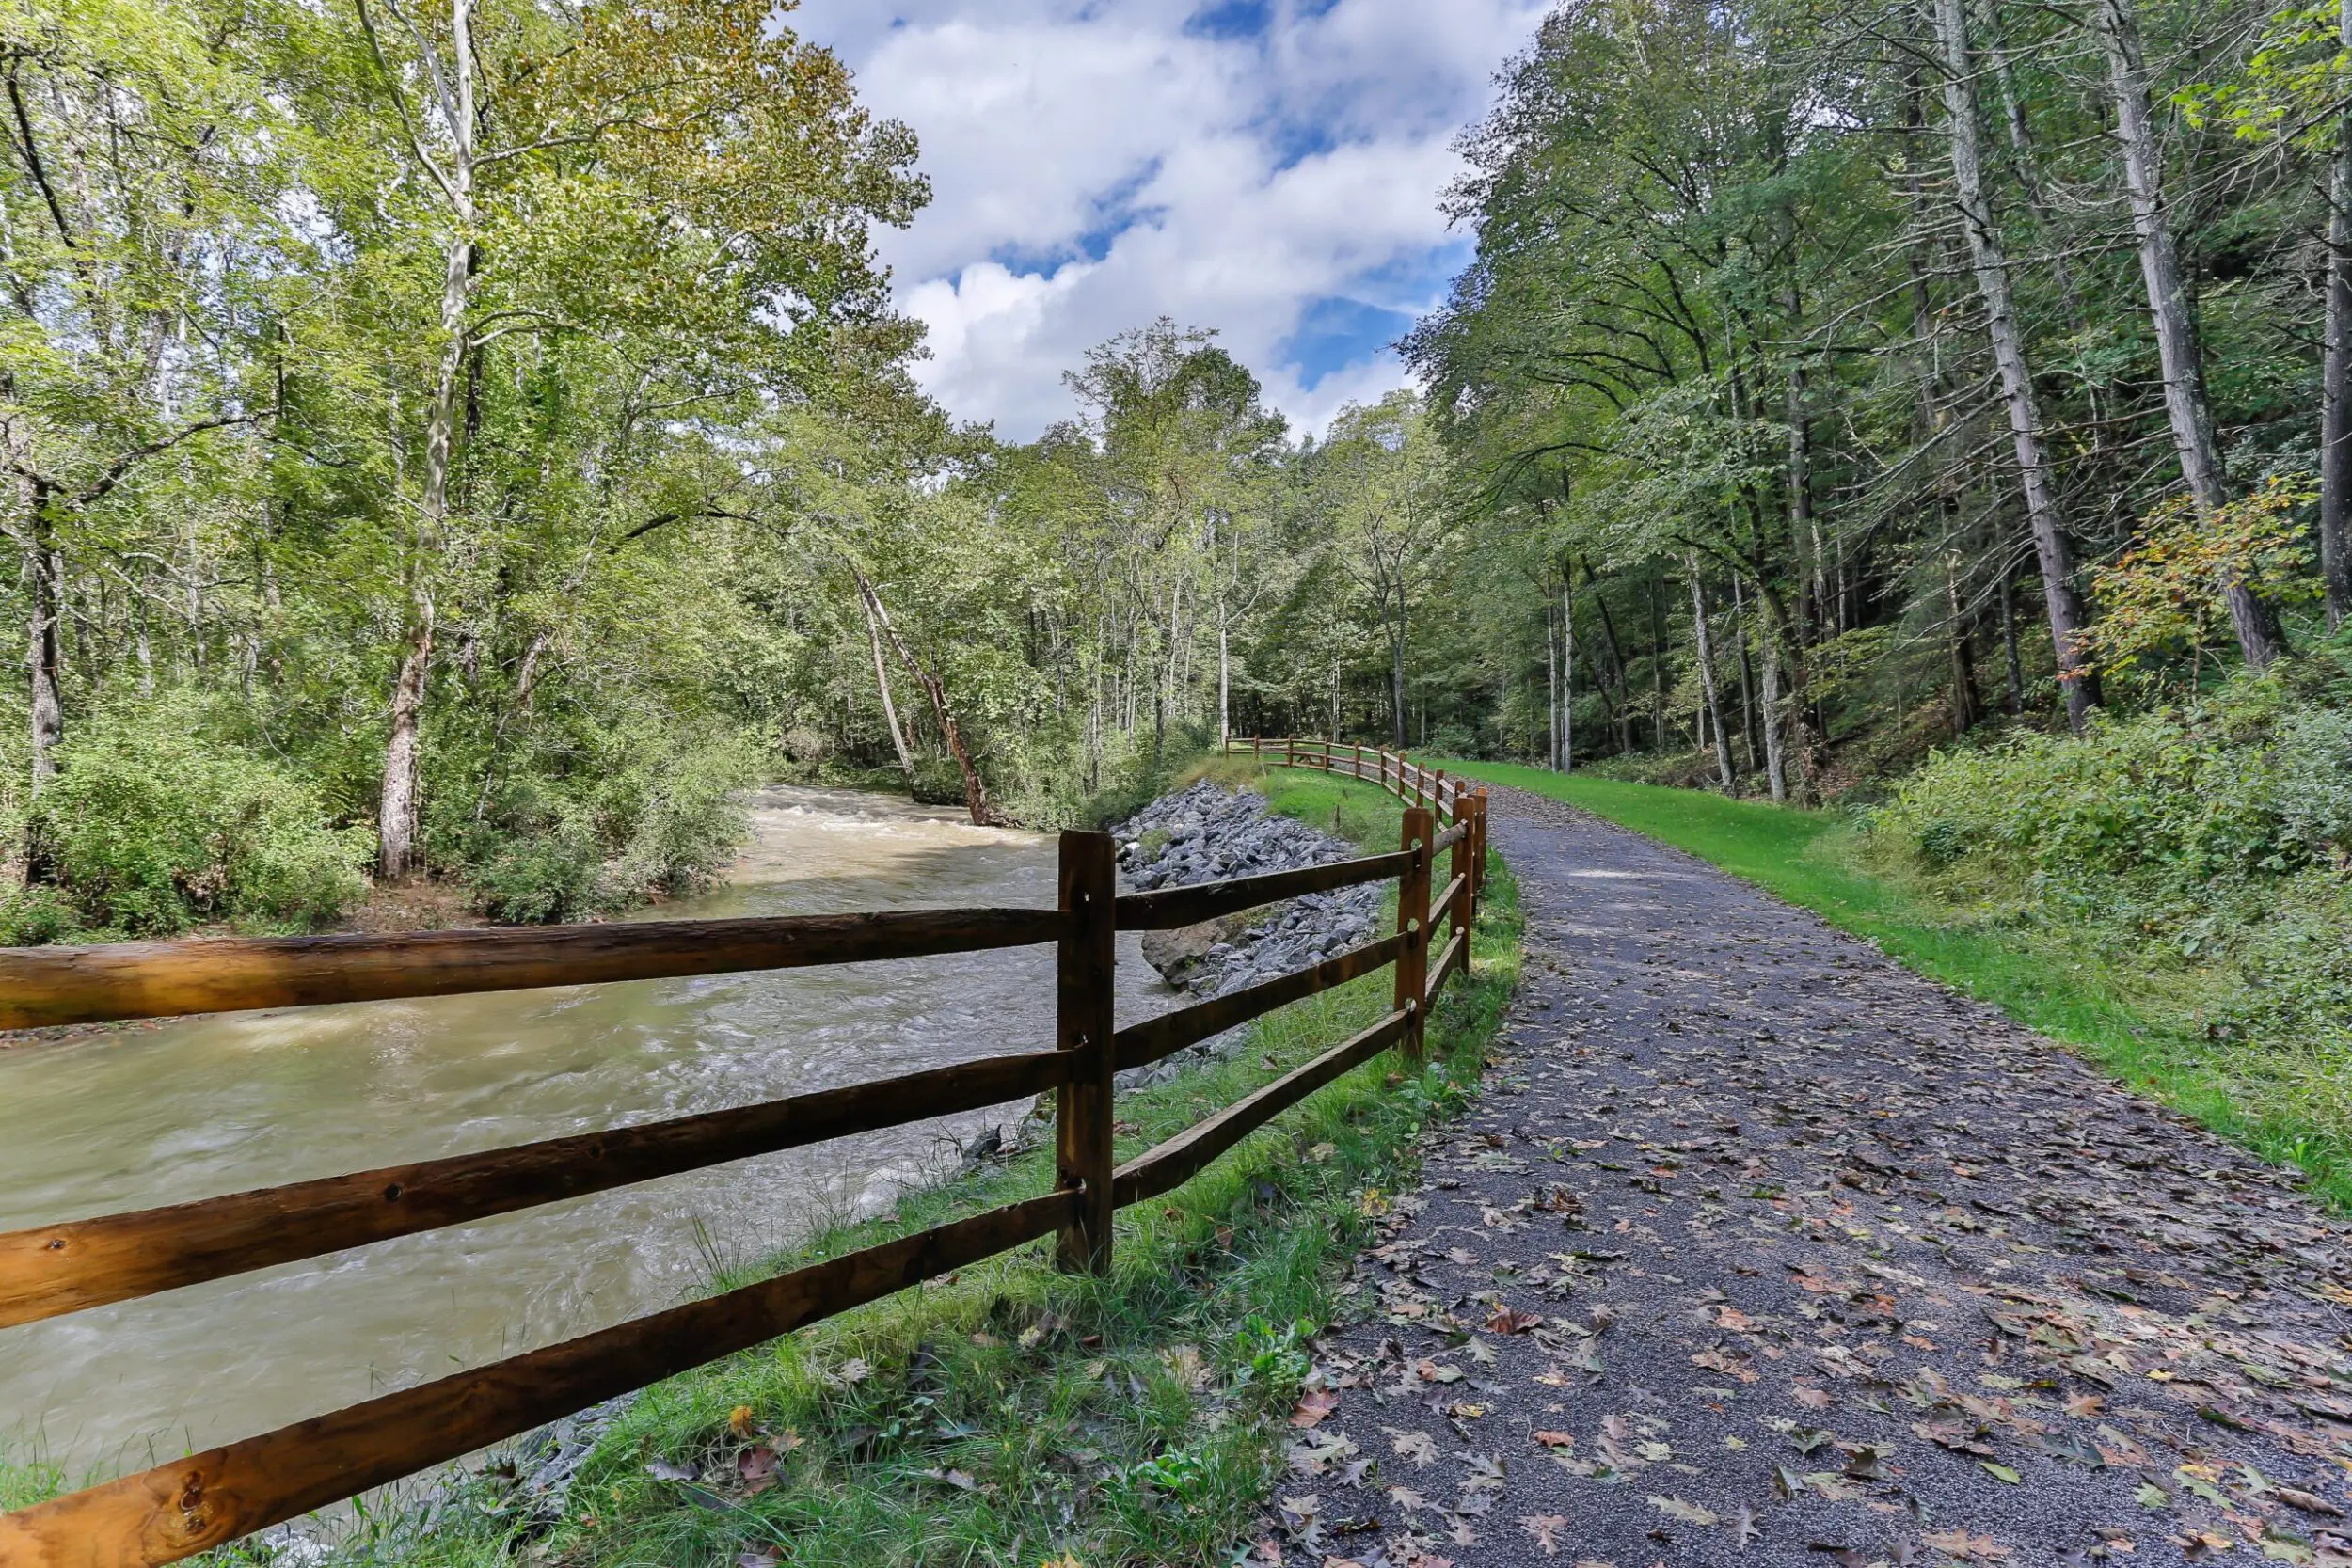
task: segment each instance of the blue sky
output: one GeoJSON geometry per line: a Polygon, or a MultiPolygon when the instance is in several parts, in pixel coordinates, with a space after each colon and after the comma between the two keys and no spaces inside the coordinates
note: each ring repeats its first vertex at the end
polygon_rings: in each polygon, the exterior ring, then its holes
{"type": "Polygon", "coordinates": [[[805,0],[793,26],[842,54],[869,106],[915,129],[935,199],[911,229],[881,239],[901,307],[926,323],[931,356],[917,374],[956,417],[994,420],[1001,436],[1025,440],[1074,409],[1060,377],[1093,343],[1162,314],[1214,329],[1297,426],[1319,430],[1344,403],[1375,399],[1406,380],[1389,343],[1442,295],[1468,249],[1437,211],[1438,196],[1459,170],[1451,141],[1489,104],[1495,70],[1532,37],[1545,0],[805,0]]]}

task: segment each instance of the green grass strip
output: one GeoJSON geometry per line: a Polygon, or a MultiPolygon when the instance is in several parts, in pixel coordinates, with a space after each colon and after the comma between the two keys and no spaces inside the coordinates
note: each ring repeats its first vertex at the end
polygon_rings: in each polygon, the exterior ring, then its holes
{"type": "Polygon", "coordinates": [[[2278,1164],[2300,1167],[2316,1194],[2338,1210],[2352,1211],[2352,1154],[2333,1133],[2283,1102],[2253,1101],[2229,1053],[2166,1014],[2159,976],[2121,967],[2101,954],[2094,933],[2020,932],[1972,925],[1968,913],[1867,869],[1859,861],[1860,835],[1848,816],[1680,789],[1502,764],[1432,758],[1446,770],[1559,800],[1698,857],[1866,939],[1897,961],[1985,1003],[2096,1063],[2117,1077],[2278,1164]]]}

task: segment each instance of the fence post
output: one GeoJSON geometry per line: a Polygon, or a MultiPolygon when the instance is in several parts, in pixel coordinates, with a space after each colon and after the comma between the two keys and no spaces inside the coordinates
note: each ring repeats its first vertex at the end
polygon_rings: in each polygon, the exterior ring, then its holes
{"type": "Polygon", "coordinates": [[[1399,1010],[1410,1007],[1413,1014],[1406,1040],[1406,1054],[1417,1059],[1423,1051],[1426,1005],[1426,977],[1429,945],[1430,847],[1434,835],[1430,812],[1421,807],[1409,807],[1404,814],[1400,848],[1413,852],[1412,865],[1399,878],[1398,931],[1411,933],[1396,962],[1392,1007],[1399,1010]]]}
{"type": "Polygon", "coordinates": [[[1436,816],[1441,823],[1447,816],[1444,795],[1445,775],[1443,769],[1436,769],[1433,776],[1432,794],[1432,807],[1436,816]]]}
{"type": "Polygon", "coordinates": [[[1474,850],[1475,827],[1466,824],[1470,814],[1463,812],[1464,798],[1457,796],[1455,824],[1465,830],[1451,847],[1448,872],[1449,883],[1457,877],[1463,880],[1463,889],[1449,911],[1449,936],[1457,935],[1468,929],[1472,921],[1475,880],[1471,868],[1474,850]]]}
{"type": "Polygon", "coordinates": [[[1116,867],[1114,840],[1105,832],[1064,832],[1059,839],[1059,906],[1073,920],[1057,949],[1057,1049],[1078,1054],[1073,1078],[1057,1094],[1057,1161],[1059,1185],[1083,1187],[1076,1219],[1059,1231],[1056,1259],[1062,1269],[1106,1274],[1110,1266],[1113,1214],[1113,1057],[1111,1044],[1114,990],[1116,867]]]}
{"type": "Polygon", "coordinates": [[[1487,874],[1486,869],[1489,797],[1483,786],[1470,797],[1474,810],[1471,840],[1473,848],[1471,880],[1474,911],[1477,903],[1483,901],[1484,884],[1487,874]]]}

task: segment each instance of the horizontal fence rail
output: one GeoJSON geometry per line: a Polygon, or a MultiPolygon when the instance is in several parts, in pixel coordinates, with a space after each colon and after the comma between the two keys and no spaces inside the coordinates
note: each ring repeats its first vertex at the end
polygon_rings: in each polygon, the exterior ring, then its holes
{"type": "Polygon", "coordinates": [[[1062,911],[1027,909],[962,909],[695,921],[644,922],[512,929],[460,929],[376,936],[243,939],[0,950],[0,1029],[272,1007],[432,996],[913,958],[1057,942],[1068,925],[1062,911]]]}
{"type": "Polygon", "coordinates": [[[1048,1235],[1064,1267],[1107,1269],[1115,1209],[1170,1192],[1280,1112],[1390,1048],[1421,1051],[1429,1000],[1466,964],[1484,864],[1485,795],[1385,753],[1305,741],[1248,742],[1266,763],[1316,768],[1373,781],[1407,801],[1399,850],[1272,875],[1120,895],[1108,835],[1063,833],[1058,908],[894,911],[777,918],[0,951],[0,1028],[806,967],[1056,943],[1056,1045],[739,1107],[0,1233],[0,1328],[797,1147],[1055,1092],[1057,1177],[1051,1192],[215,1449],[0,1516],[0,1568],[147,1568],[219,1545],[1048,1235]],[[1396,931],[1305,968],[1113,1030],[1117,931],[1174,929],[1308,895],[1392,879],[1398,883],[1396,931]],[[1392,1005],[1384,1019],[1154,1148],[1115,1166],[1112,1078],[1277,1008],[1387,968],[1393,971],[1392,1005]],[[1444,890],[1429,896],[1438,852],[1451,852],[1444,890]],[[1433,965],[1428,949],[1440,928],[1451,935],[1433,965]]]}

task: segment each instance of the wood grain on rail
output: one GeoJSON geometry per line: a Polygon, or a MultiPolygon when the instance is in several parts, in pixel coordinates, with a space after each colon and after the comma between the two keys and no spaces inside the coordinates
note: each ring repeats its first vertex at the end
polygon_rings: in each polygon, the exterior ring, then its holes
{"type": "Polygon", "coordinates": [[[1067,919],[1057,910],[956,909],[695,921],[654,921],[540,927],[424,931],[394,935],[219,940],[0,950],[0,1029],[271,1007],[428,996],[879,960],[1057,942],[1067,919]]]}
{"type": "Polygon", "coordinates": [[[1152,1017],[1120,1031],[1114,1037],[1115,1064],[1120,1071],[1155,1062],[1176,1051],[1285,1005],[1377,970],[1395,960],[1407,940],[1399,934],[1343,951],[1313,966],[1228,992],[1200,1004],[1152,1017]]]}
{"type": "Polygon", "coordinates": [[[1466,931],[1457,930],[1454,935],[1431,970],[1427,983],[1429,993],[1433,998],[1438,994],[1455,969],[1466,961],[1468,936],[1466,931]]]}
{"type": "Polygon", "coordinates": [[[1280,900],[1390,878],[1410,867],[1412,855],[1395,852],[1270,874],[1121,895],[1117,900],[1118,927],[1122,930],[1160,930],[1176,928],[1280,900]]]}
{"type": "Polygon", "coordinates": [[[1379,1022],[1123,1165],[1114,1173],[1114,1201],[1122,1206],[1164,1194],[1180,1184],[1276,1115],[1406,1037],[1413,1015],[1403,1010],[1392,1012],[1379,1022]]]}
{"type": "Polygon", "coordinates": [[[1048,1233],[1071,1213],[1074,1194],[1057,1191],[522,1355],[441,1379],[0,1516],[0,1563],[8,1568],[143,1568],[182,1559],[708,1362],[1048,1233]]]}
{"type": "Polygon", "coordinates": [[[783,1149],[1022,1099],[1061,1083],[1071,1071],[1069,1053],[1047,1052],[981,1060],[740,1107],[0,1234],[0,1327],[783,1149]]]}

